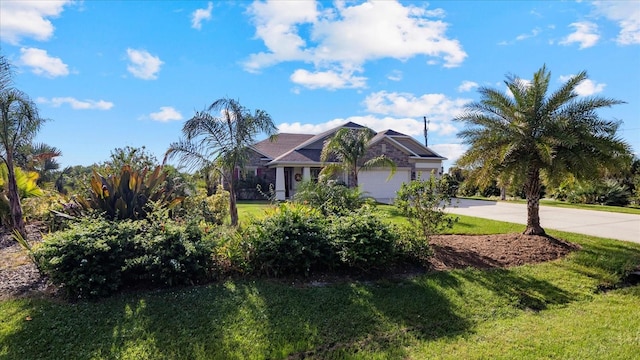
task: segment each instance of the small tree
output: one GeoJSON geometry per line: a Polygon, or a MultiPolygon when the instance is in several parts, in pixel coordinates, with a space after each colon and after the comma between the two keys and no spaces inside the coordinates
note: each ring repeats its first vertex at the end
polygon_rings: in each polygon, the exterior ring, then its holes
{"type": "Polygon", "coordinates": [[[102,164],[102,167],[106,168],[104,172],[109,175],[114,174],[118,174],[125,165],[130,166],[135,171],[141,172],[145,169],[152,169],[159,165],[157,158],[144,147],[146,146],[138,147],[127,146],[123,148],[116,148],[111,151],[109,160],[102,164]]]}
{"type": "Polygon", "coordinates": [[[630,145],[621,139],[618,132],[621,122],[601,119],[596,110],[623,103],[618,100],[595,96],[580,98],[576,90],[577,86],[588,78],[584,71],[570,78],[554,92],[549,91],[551,75],[545,65],[533,75],[531,82],[510,74],[504,82],[510,93],[486,87],[478,89],[482,100],[466,105],[464,113],[455,119],[467,125],[458,135],[469,148],[457,161],[458,165],[471,170],[470,177],[477,185],[484,186],[496,178],[505,181],[522,182],[527,202],[527,223],[524,235],[544,235],[546,231],[540,226],[539,203],[545,185],[556,186],[569,175],[582,179],[595,179],[602,169],[615,169],[624,166],[631,151],[630,145]]]}
{"type": "Polygon", "coordinates": [[[445,229],[452,227],[457,218],[452,218],[445,213],[445,208],[451,204],[451,198],[446,189],[447,185],[443,179],[439,179],[434,176],[430,176],[429,178],[424,180],[419,178],[408,183],[403,183],[397,194],[395,205],[402,215],[406,216],[414,227],[419,229],[427,242],[429,242],[431,236],[445,229]]]}
{"type": "Polygon", "coordinates": [[[371,169],[377,167],[389,167],[391,170],[390,177],[394,175],[396,170],[396,165],[394,161],[384,155],[372,158],[364,162],[364,160],[370,145],[370,140],[375,136],[375,132],[368,128],[356,129],[342,128],[336,132],[336,134],[324,143],[320,158],[321,161],[326,163],[334,156],[338,161],[334,163],[326,164],[320,174],[330,176],[339,171],[345,171],[353,181],[350,180],[349,187],[358,187],[358,175],[361,170],[371,169]]]}
{"type": "Polygon", "coordinates": [[[236,190],[237,180],[234,173],[236,169],[243,168],[247,161],[249,146],[253,144],[257,135],[261,133],[267,134],[271,139],[275,139],[276,128],[269,114],[262,110],[256,110],[252,112],[233,99],[224,98],[214,101],[205,111],[198,112],[190,119],[185,122],[182,131],[184,137],[177,142],[171,144],[165,155],[166,159],[177,157],[181,163],[194,168],[218,169],[229,188],[229,212],[232,226],[238,226],[238,214],[236,202],[236,190]],[[215,114],[220,116],[211,115],[211,111],[215,114]]]}
{"type": "Polygon", "coordinates": [[[44,121],[39,115],[36,106],[24,92],[11,87],[11,67],[5,57],[0,55],[0,161],[6,164],[8,173],[7,186],[7,194],[10,206],[10,221],[12,229],[17,231],[21,237],[26,239],[27,237],[18,187],[16,180],[14,157],[17,149],[26,144],[30,143],[44,121]]]}

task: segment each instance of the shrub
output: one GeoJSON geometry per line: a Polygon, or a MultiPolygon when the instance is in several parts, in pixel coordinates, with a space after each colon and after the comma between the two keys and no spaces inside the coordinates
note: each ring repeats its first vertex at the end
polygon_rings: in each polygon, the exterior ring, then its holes
{"type": "Polygon", "coordinates": [[[243,235],[243,230],[231,227],[219,227],[212,235],[219,241],[213,251],[213,265],[215,270],[215,274],[224,275],[249,274],[254,272],[252,260],[255,252],[253,244],[243,235]]]}
{"type": "Polygon", "coordinates": [[[568,181],[564,182],[554,191],[552,196],[559,200],[565,200],[571,203],[594,204],[617,206],[623,206],[628,205],[631,199],[632,195],[628,188],[624,185],[613,179],[608,179],[603,182],[589,181],[568,181]]]}
{"type": "Polygon", "coordinates": [[[47,224],[50,231],[54,231],[59,229],[59,227],[55,225],[56,221],[56,217],[53,211],[62,211],[64,198],[61,194],[56,191],[44,190],[42,192],[42,196],[36,197],[32,197],[22,200],[22,204],[24,216],[27,222],[38,221],[47,224]]]}
{"type": "Polygon", "coordinates": [[[442,176],[444,184],[444,190],[447,195],[452,198],[456,197],[458,193],[458,191],[460,187],[460,181],[454,176],[450,174],[443,174],[442,176]]]}
{"type": "Polygon", "coordinates": [[[332,218],[329,234],[330,241],[339,260],[344,265],[362,270],[369,270],[383,267],[394,260],[396,253],[396,244],[399,238],[397,233],[392,226],[382,221],[379,217],[374,215],[369,207],[366,206],[351,214],[332,218]]]}
{"type": "Polygon", "coordinates": [[[319,210],[325,215],[342,215],[347,214],[362,207],[367,202],[359,188],[350,188],[335,181],[314,181],[310,180],[301,182],[294,196],[294,202],[310,206],[319,210]]]}
{"type": "Polygon", "coordinates": [[[137,233],[133,240],[133,245],[135,249],[134,256],[125,260],[125,265],[122,269],[126,284],[147,283],[162,286],[192,285],[207,279],[211,268],[211,252],[214,245],[201,241],[201,233],[197,225],[193,224],[187,226],[179,225],[172,221],[164,222],[147,222],[141,227],[142,231],[137,233]]]}
{"type": "Polygon", "coordinates": [[[397,193],[395,204],[402,215],[406,216],[409,220],[421,233],[421,234],[428,243],[430,236],[444,229],[452,227],[457,218],[453,219],[444,212],[444,209],[451,204],[451,199],[444,189],[445,183],[440,179],[431,176],[424,180],[420,179],[414,180],[408,183],[403,183],[400,189],[397,193]]]}
{"type": "Polygon", "coordinates": [[[48,235],[42,245],[36,249],[34,255],[43,270],[53,282],[60,285],[70,297],[91,298],[107,296],[125,287],[142,283],[160,286],[171,286],[196,283],[210,276],[212,243],[202,240],[202,234],[197,225],[181,225],[170,219],[161,220],[154,216],[152,221],[111,221],[101,218],[86,217],[71,224],[69,229],[48,235]]]}
{"type": "Polygon", "coordinates": [[[218,185],[217,190],[214,194],[207,196],[205,189],[200,189],[193,195],[187,196],[183,201],[178,212],[181,215],[187,218],[200,219],[212,224],[221,225],[229,214],[229,192],[223,189],[222,185],[218,185]]]}
{"type": "Polygon", "coordinates": [[[62,286],[69,297],[90,298],[107,296],[121,288],[122,284],[122,269],[127,258],[132,256],[132,246],[131,242],[137,231],[135,223],[129,221],[117,223],[98,218],[96,219],[87,217],[74,224],[66,231],[61,231],[45,236],[45,240],[42,245],[35,250],[35,257],[38,261],[42,270],[48,275],[53,282],[62,286]]]}
{"type": "Polygon", "coordinates": [[[423,265],[425,265],[433,254],[433,251],[429,245],[429,241],[422,236],[417,236],[418,233],[412,228],[405,226],[396,226],[394,230],[398,237],[396,245],[398,256],[403,259],[423,265]]]}
{"type": "Polygon", "coordinates": [[[317,269],[331,266],[334,262],[326,231],[324,218],[319,211],[310,207],[298,204],[289,204],[285,203],[272,210],[262,220],[254,220],[245,230],[242,235],[246,238],[245,250],[250,256],[250,261],[255,272],[278,276],[282,275],[297,274],[307,275],[317,269]]]}

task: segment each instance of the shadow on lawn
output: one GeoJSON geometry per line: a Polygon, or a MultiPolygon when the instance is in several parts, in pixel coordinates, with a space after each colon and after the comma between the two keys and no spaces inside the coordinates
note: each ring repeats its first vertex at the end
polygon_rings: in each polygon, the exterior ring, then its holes
{"type": "Polygon", "coordinates": [[[174,358],[178,359],[313,358],[347,357],[363,351],[387,358],[406,358],[405,345],[420,340],[429,340],[459,335],[472,329],[478,316],[465,307],[466,301],[482,303],[483,299],[469,299],[465,293],[469,284],[478,284],[494,292],[499,296],[519,299],[525,308],[543,309],[546,304],[567,303],[573,297],[547,282],[515,274],[507,270],[446,272],[422,276],[410,281],[338,284],[321,287],[296,287],[268,281],[230,281],[223,284],[153,293],[127,294],[98,302],[58,303],[47,300],[24,300],[20,314],[28,314],[30,321],[19,319],[18,330],[4,335],[0,349],[8,359],[113,358],[174,358]]]}
{"type": "MultiPolygon", "coordinates": [[[[583,290],[567,291],[545,280],[520,270],[499,269],[483,270],[468,269],[428,274],[400,282],[344,283],[314,287],[309,285],[302,287],[268,280],[250,281],[230,281],[213,285],[156,292],[130,293],[97,302],[63,303],[45,299],[17,300],[18,306],[0,306],[3,312],[0,316],[0,359],[124,358],[227,359],[263,358],[267,359],[335,358],[372,355],[382,358],[405,358],[411,356],[405,350],[417,342],[452,337],[473,331],[478,322],[496,317],[515,316],[522,310],[539,311],[554,305],[566,304],[584,297],[583,290]]],[[[575,272],[575,276],[592,278],[603,284],[623,277],[625,271],[640,265],[640,245],[599,239],[580,238],[581,250],[574,253],[567,260],[553,265],[575,272]]]]}
{"type": "Polygon", "coordinates": [[[456,310],[437,288],[412,282],[364,284],[356,283],[303,288],[265,281],[252,282],[238,281],[197,288],[184,289],[167,292],[123,295],[98,302],[58,303],[48,300],[25,300],[18,314],[28,314],[30,321],[24,321],[24,315],[17,315],[11,320],[19,323],[1,341],[0,352],[7,359],[114,358],[236,359],[255,358],[326,358],[328,354],[352,353],[362,349],[372,349],[384,356],[396,358],[406,357],[401,342],[415,335],[425,339],[453,336],[469,329],[470,323],[456,314],[456,310]]]}

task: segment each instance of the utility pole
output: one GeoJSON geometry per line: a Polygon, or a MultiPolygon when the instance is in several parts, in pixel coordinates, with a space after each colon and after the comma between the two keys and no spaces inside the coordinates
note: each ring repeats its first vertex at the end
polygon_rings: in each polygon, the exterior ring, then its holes
{"type": "Polygon", "coordinates": [[[429,119],[428,121],[426,116],[423,117],[424,121],[424,131],[425,143],[425,147],[428,147],[428,125],[430,124],[430,120],[429,119]]]}

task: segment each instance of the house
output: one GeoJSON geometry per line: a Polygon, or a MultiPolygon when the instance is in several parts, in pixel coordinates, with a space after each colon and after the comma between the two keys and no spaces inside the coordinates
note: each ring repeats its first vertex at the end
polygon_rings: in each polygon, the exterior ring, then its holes
{"type": "MultiPolygon", "coordinates": [[[[365,126],[350,122],[338,127],[317,135],[284,133],[278,134],[276,141],[264,140],[251,146],[249,161],[243,172],[256,176],[273,185],[277,200],[284,200],[292,197],[301,181],[309,179],[316,179],[323,166],[320,157],[324,142],[342,128],[361,129],[365,126]]],[[[442,162],[447,159],[439,155],[410,136],[391,130],[386,130],[376,134],[370,141],[367,155],[364,160],[384,154],[393,160],[397,167],[395,175],[389,179],[390,169],[386,168],[363,170],[359,173],[359,185],[366,194],[381,202],[391,202],[402,183],[416,178],[417,173],[429,173],[434,172],[439,175],[442,173],[442,162]]],[[[349,180],[343,177],[344,182],[349,180]]]]}

